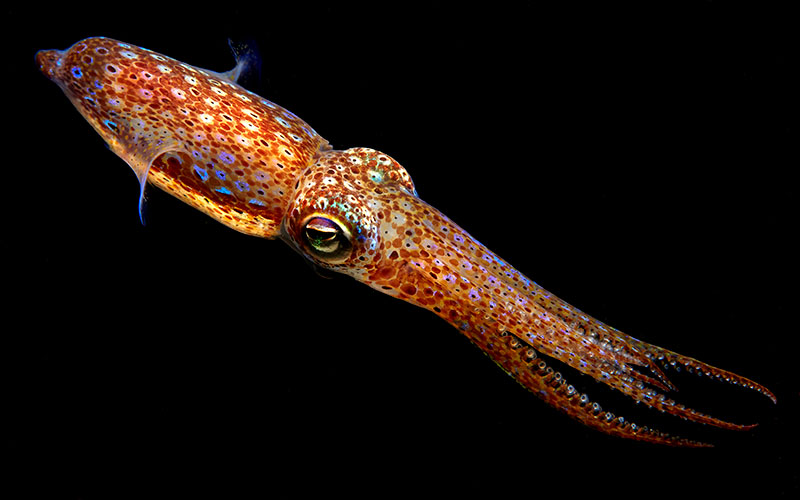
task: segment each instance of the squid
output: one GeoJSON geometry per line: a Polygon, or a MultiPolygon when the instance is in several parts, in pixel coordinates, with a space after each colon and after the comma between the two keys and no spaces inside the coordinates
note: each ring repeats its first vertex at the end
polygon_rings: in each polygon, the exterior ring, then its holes
{"type": "Polygon", "coordinates": [[[141,215],[146,185],[156,186],[232,229],[261,238],[282,240],[318,268],[350,276],[376,290],[428,310],[454,326],[520,384],[552,406],[589,427],[614,436],[665,445],[700,447],[710,445],[636,424],[603,408],[551,367],[551,358],[620,392],[639,403],[687,420],[731,430],[748,430],[756,426],[731,423],[683,406],[667,395],[676,388],[664,372],[669,367],[683,368],[761,393],[776,403],[775,395],[765,387],[744,377],[634,338],[586,314],[537,285],[432,206],[420,199],[409,173],[389,155],[364,147],[336,150],[307,123],[289,111],[243,88],[235,82],[257,61],[253,51],[235,47],[236,67],[221,73],[199,68],[143,48],[104,37],[92,37],[78,42],[66,50],[42,50],[35,55],[41,72],[57,85],[113,151],[131,167],[140,182],[139,210],[141,215]]]}

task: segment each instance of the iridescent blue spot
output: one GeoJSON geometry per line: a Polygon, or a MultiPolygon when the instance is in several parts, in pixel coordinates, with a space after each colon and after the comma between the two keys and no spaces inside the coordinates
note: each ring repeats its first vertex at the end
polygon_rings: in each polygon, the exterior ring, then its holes
{"type": "Polygon", "coordinates": [[[232,193],[230,190],[225,187],[218,187],[214,190],[223,194],[231,195],[232,193]]]}
{"type": "Polygon", "coordinates": [[[265,204],[260,200],[253,198],[255,199],[250,199],[248,203],[261,206],[265,206],[265,204]]]}
{"type": "Polygon", "coordinates": [[[240,181],[236,181],[235,184],[238,189],[243,192],[249,190],[249,186],[246,182],[240,181]]]}
{"type": "Polygon", "coordinates": [[[205,182],[209,177],[208,172],[195,164],[193,164],[193,169],[200,179],[205,182]]]}
{"type": "Polygon", "coordinates": [[[116,132],[117,130],[117,124],[114,122],[110,120],[106,119],[105,121],[104,119],[104,124],[110,129],[116,132]]]}
{"type": "Polygon", "coordinates": [[[92,106],[96,106],[97,104],[94,98],[90,97],[91,96],[86,96],[84,99],[89,102],[92,106]]]}
{"type": "Polygon", "coordinates": [[[131,46],[125,43],[120,42],[118,44],[120,47],[128,49],[132,47],[131,46]]]}
{"type": "Polygon", "coordinates": [[[220,180],[225,180],[226,178],[226,172],[221,170],[215,170],[215,173],[220,180]]]}
{"type": "Polygon", "coordinates": [[[74,67],[71,69],[72,75],[76,78],[80,78],[83,76],[82,71],[79,67],[74,67]]]}
{"type": "Polygon", "coordinates": [[[226,152],[222,152],[219,154],[219,158],[223,163],[230,164],[234,163],[235,159],[232,155],[226,152]]]}

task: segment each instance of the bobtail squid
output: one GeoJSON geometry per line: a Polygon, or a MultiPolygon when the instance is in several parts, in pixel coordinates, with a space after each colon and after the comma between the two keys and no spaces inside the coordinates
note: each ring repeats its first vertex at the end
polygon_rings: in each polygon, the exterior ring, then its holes
{"type": "Polygon", "coordinates": [[[749,379],[637,339],[600,322],[544,290],[419,197],[407,171],[389,155],[364,147],[336,150],[309,125],[289,111],[239,86],[236,81],[253,57],[246,51],[237,53],[237,67],[225,73],[211,72],[136,46],[101,37],[82,40],[66,50],[42,50],[36,55],[41,71],[61,89],[112,150],[132,168],[140,182],[140,212],[146,184],[153,184],[220,222],[243,233],[267,239],[281,239],[319,268],[345,274],[379,291],[427,309],[458,329],[519,383],[551,405],[584,424],[614,436],[679,446],[707,446],[701,443],[640,426],[601,408],[548,364],[551,357],[647,406],[685,419],[728,429],[744,430],[754,427],[727,422],[681,405],[664,394],[674,389],[663,368],[678,366],[764,394],[774,402],[776,397],[765,387],[749,379]]]}

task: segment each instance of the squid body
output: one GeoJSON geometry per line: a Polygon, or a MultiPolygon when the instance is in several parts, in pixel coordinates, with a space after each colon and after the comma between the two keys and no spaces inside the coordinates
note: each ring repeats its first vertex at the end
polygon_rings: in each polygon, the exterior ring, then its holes
{"type": "Polygon", "coordinates": [[[547,292],[488,249],[435,208],[420,200],[408,172],[387,154],[367,148],[335,150],[315,130],[291,112],[241,87],[235,81],[251,60],[247,53],[239,54],[236,68],[224,74],[201,69],[143,48],[102,37],[82,40],[66,50],[41,50],[36,57],[42,73],[58,85],[110,148],[135,171],[143,192],[149,182],[235,230],[258,237],[285,241],[317,266],[348,275],[381,292],[429,310],[458,329],[523,386],[553,406],[590,427],[620,437],[680,446],[706,445],[635,424],[600,407],[547,364],[550,357],[621,392],[640,403],[683,418],[728,429],[748,429],[754,426],[732,424],[688,408],[664,395],[674,388],[662,369],[676,365],[774,397],[768,389],[748,379],[639,340],[606,325],[547,292]]]}

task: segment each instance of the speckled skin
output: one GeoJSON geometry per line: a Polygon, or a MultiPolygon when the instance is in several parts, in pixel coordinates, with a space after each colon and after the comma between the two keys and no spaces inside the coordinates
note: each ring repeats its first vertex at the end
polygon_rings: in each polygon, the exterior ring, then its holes
{"type": "Polygon", "coordinates": [[[521,384],[552,405],[589,426],[613,435],[657,443],[685,446],[706,445],[638,426],[601,409],[550,368],[541,355],[552,357],[624,393],[639,402],[680,417],[728,429],[751,429],[693,411],[658,393],[674,389],[661,367],[680,365],[706,375],[758,391],[776,401],[770,390],[748,379],[636,339],[606,325],[553,296],[491,252],[436,209],[419,199],[407,170],[387,155],[365,147],[336,151],[307,124],[288,111],[240,87],[234,81],[246,62],[243,58],[233,71],[223,74],[196,68],[151,51],[105,38],[89,38],[64,51],[41,51],[37,56],[42,72],[57,84],[115,152],[133,168],[143,185],[148,181],[230,227],[255,236],[282,239],[320,267],[347,274],[377,290],[428,309],[456,327],[521,384]]]}
{"type": "MultiPolygon", "coordinates": [[[[105,140],[113,151],[128,163],[136,173],[143,187],[146,180],[232,228],[254,236],[276,238],[282,217],[298,176],[320,151],[329,149],[328,143],[294,114],[244,89],[229,79],[229,75],[203,70],[150,51],[98,36],[81,41],[65,51],[40,51],[37,57],[43,72],[62,88],[73,104],[105,140]]],[[[230,74],[236,74],[243,69],[244,61],[230,74]]]]}

